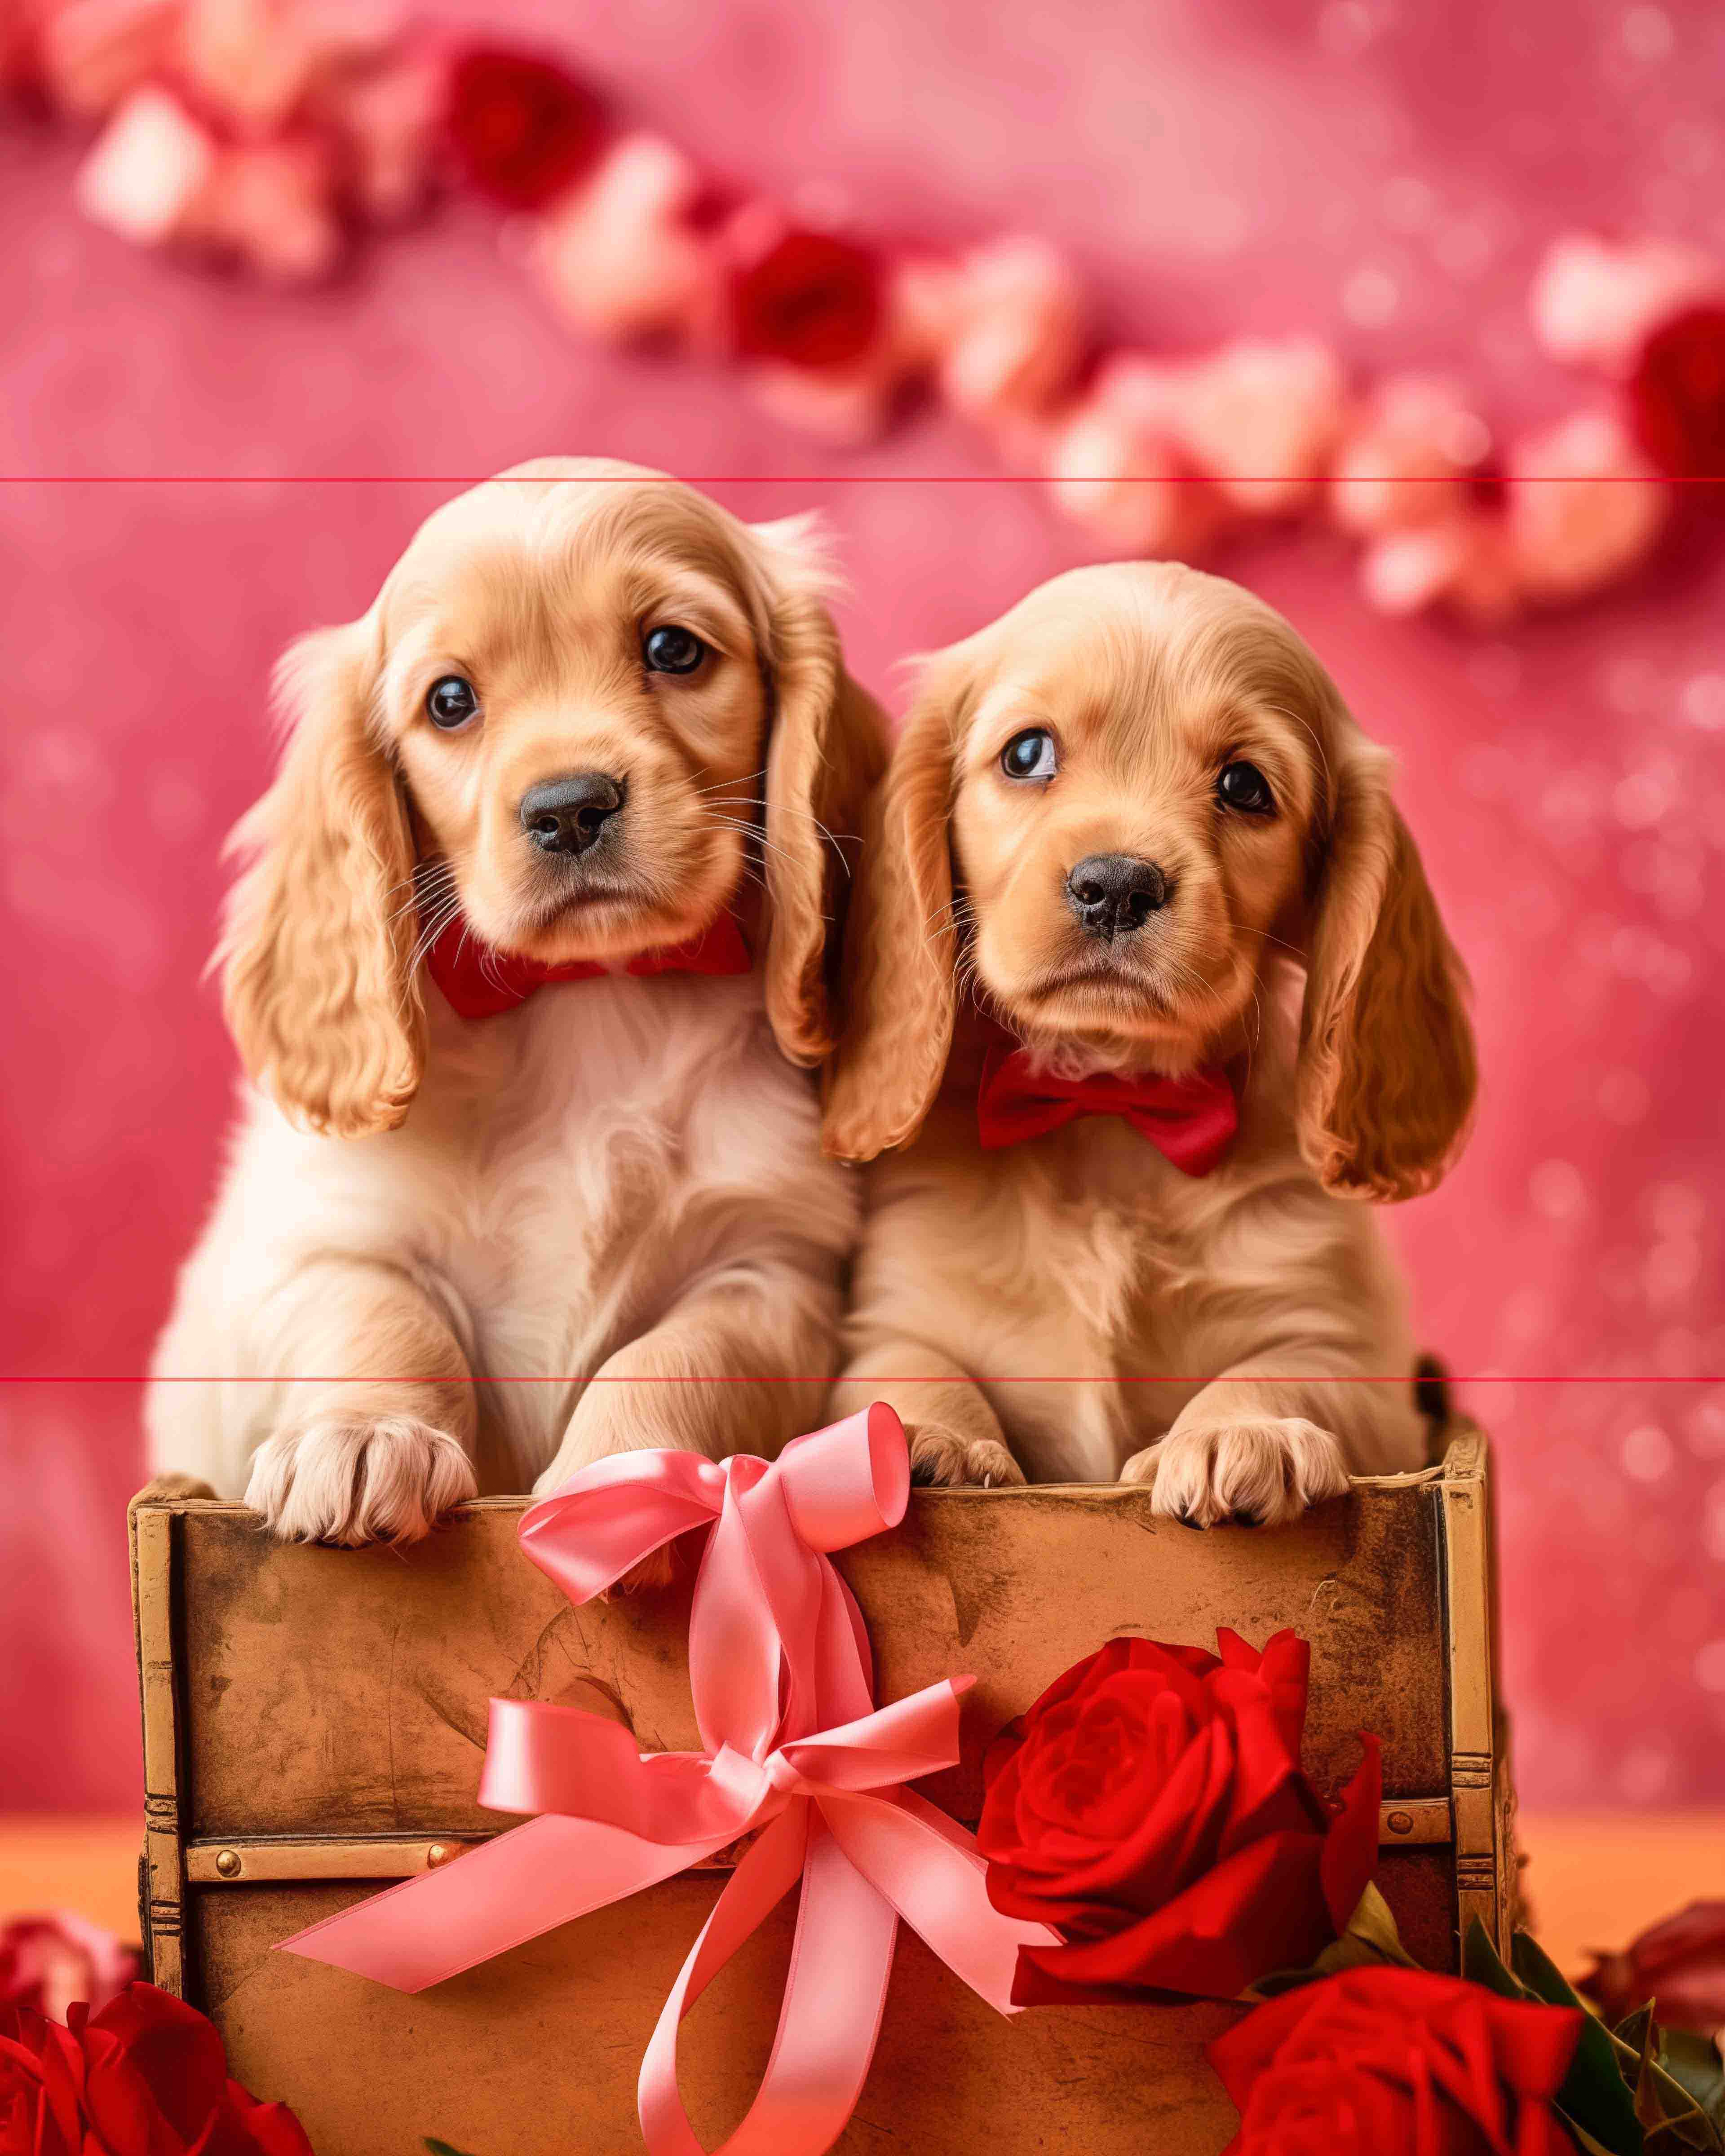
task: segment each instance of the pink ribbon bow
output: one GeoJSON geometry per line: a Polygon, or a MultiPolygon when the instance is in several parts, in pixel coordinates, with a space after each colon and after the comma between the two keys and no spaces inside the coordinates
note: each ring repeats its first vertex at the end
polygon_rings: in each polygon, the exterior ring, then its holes
{"type": "Polygon", "coordinates": [[[623,1726],[557,1704],[494,1698],[480,1799],[490,1808],[542,1815],[439,1871],[403,1883],[282,1943],[285,1949],[413,1992],[683,1870],[758,1829],[690,1953],[648,2045],[639,2082],[639,2123],[651,2156],[705,2156],[676,2089],[679,2025],[711,1979],[801,1877],[796,1938],[775,2042],[756,2100],[719,2156],[820,2156],[850,2118],[872,2058],[900,1917],[979,1995],[1007,2014],[1019,1946],[1059,1943],[1045,1926],[1005,1918],[990,1907],[973,1836],[901,1784],[957,1761],[959,1677],[875,1709],[871,1658],[860,1609],[827,1556],[897,1523],[909,1495],[908,1448],[898,1416],[880,1404],[788,1445],[776,1462],[741,1455],[721,1462],[667,1449],[598,1460],[526,1513],[519,1532],[524,1551],[578,1605],[602,1592],[644,1558],[689,1529],[711,1525],[691,1608],[688,1663],[702,1752],[641,1754],[623,1726]]]}

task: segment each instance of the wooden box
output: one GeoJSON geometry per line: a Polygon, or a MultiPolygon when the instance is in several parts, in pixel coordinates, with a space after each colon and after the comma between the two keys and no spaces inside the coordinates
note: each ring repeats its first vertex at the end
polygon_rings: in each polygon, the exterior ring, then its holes
{"type": "MultiPolygon", "coordinates": [[[[562,1701],[625,1719],[645,1750],[696,1745],[685,1664],[689,1584],[575,1610],[516,1548],[519,1501],[479,1501],[417,1548],[356,1552],[275,1545],[239,1505],[144,1498],[133,1510],[133,1565],[147,1778],[143,1931],[155,1980],[212,2014],[245,2085],[296,2107],[320,2156],[417,2156],[428,2134],[483,2156],[602,2156],[638,2149],[634,2082],[649,2031],[723,1876],[694,1871],[413,1997],[270,1948],[309,1922],[511,1825],[474,1804],[491,1694],[562,1701]]],[[[961,1820],[976,1820],[985,1742],[1062,1669],[1111,1636],[1129,1632],[1210,1645],[1219,1622],[1255,1642],[1291,1625],[1313,1644],[1307,1764],[1320,1788],[1337,1789],[1356,1766],[1362,1727],[1384,1738],[1383,1887],[1411,1951],[1430,1968],[1455,1968],[1459,1928],[1475,1915],[1504,1944],[1512,1899],[1512,1798],[1494,1690],[1486,1447],[1466,1430],[1425,1473],[1368,1481],[1291,1529],[1197,1532],[1153,1518],[1144,1493],[1121,1487],[916,1492],[902,1527],[839,1558],[870,1624],[882,1703],[948,1674],[970,1671],[960,1767],[918,1786],[961,1820]]],[[[1239,2010],[1216,2005],[1034,2010],[1009,2022],[977,2000],[902,1927],[880,2046],[843,2150],[915,2149],[920,2156],[1014,2156],[1065,2148],[1094,2156],[1216,2156],[1235,2121],[1202,2052],[1239,2010]]],[[[684,2031],[684,2096],[709,2147],[740,2118],[767,2055],[795,1901],[790,1898],[702,2001],[684,2031]]]]}

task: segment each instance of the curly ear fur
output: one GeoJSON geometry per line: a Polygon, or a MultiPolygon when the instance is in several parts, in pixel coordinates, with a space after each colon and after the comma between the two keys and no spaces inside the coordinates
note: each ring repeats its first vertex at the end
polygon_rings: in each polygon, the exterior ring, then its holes
{"type": "Polygon", "coordinates": [[[235,829],[229,848],[251,858],[230,893],[215,961],[223,971],[223,1010],[245,1068],[294,1121],[321,1132],[350,1137],[401,1123],[419,1083],[424,1056],[424,1015],[408,971],[417,924],[412,900],[414,850],[406,803],[396,778],[367,726],[372,651],[363,623],[311,633],[289,648],[276,671],[275,699],[292,726],[276,781],[235,829]]]}
{"type": "Polygon", "coordinates": [[[790,1061],[818,1065],[832,1051],[835,1032],[829,984],[829,959],[836,956],[848,889],[848,860],[839,844],[857,834],[864,802],[886,763],[886,726],[878,705],[846,674],[837,632],[824,602],[824,567],[805,522],[757,530],[767,555],[768,654],[772,702],[766,781],[765,875],[771,915],[763,980],[767,1014],[781,1050],[790,1061]]]}
{"type": "Polygon", "coordinates": [[[1394,1201],[1430,1190],[1442,1178],[1466,1135],[1477,1088],[1474,1042],[1466,1009],[1466,975],[1440,919],[1414,842],[1389,795],[1388,754],[1357,739],[1344,743],[1336,756],[1337,784],[1309,947],[1307,983],[1301,1024],[1296,1116],[1301,1155],[1328,1188],[1340,1195],[1394,1201]]]}
{"type": "Polygon", "coordinates": [[[956,942],[949,834],[960,677],[952,665],[937,663],[926,675],[882,780],[870,801],[843,958],[845,1028],[829,1080],[823,1127],[823,1151],[841,1158],[862,1162],[906,1142],[921,1129],[938,1091],[951,1047],[955,1015],[956,942]]]}

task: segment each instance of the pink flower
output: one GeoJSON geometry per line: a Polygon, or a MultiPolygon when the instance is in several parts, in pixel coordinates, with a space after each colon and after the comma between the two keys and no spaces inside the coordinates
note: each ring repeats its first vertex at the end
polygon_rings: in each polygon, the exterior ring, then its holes
{"type": "Polygon", "coordinates": [[[343,142],[347,190],[365,218],[374,223],[398,223],[418,207],[430,187],[434,154],[447,97],[448,65],[438,51],[410,49],[377,64],[342,70],[316,99],[315,114],[335,130],[343,142]]]}
{"type": "Polygon", "coordinates": [[[178,0],[74,0],[74,4],[53,9],[40,23],[37,41],[37,64],[44,86],[56,105],[81,117],[104,116],[167,61],[177,23],[178,0]]]}
{"type": "Polygon", "coordinates": [[[1669,494],[1615,413],[1600,409],[1580,413],[1537,437],[1512,446],[1508,458],[1507,534],[1517,578],[1530,595],[1549,599],[1574,599],[1614,582],[1650,553],[1670,511],[1669,494]]]}
{"type": "Polygon", "coordinates": [[[1050,492],[1061,511],[1111,550],[1145,556],[1190,559],[1203,550],[1222,518],[1214,489],[1194,474],[1174,446],[1159,398],[1147,380],[1154,364],[1123,354],[1105,363],[1086,393],[1050,429],[1044,454],[1044,468],[1054,482],[1050,492]]]}
{"type": "Polygon", "coordinates": [[[1617,244],[1584,234],[1558,239],[1548,250],[1535,277],[1529,303],[1535,335],[1544,351],[1563,364],[1594,366],[1617,377],[1627,376],[1647,337],[1670,317],[1704,299],[1720,297],[1725,283],[1718,265],[1698,249],[1677,243],[1653,239],[1617,244]]]}
{"type": "Polygon", "coordinates": [[[81,2001],[97,2014],[138,1974],[139,1953],[108,1932],[73,1912],[56,1911],[14,1917],[0,1926],[0,2006],[24,2007],[55,2021],[64,2021],[72,2004],[81,2001]]]}
{"type": "Polygon", "coordinates": [[[1342,529],[1373,536],[1452,517],[1466,499],[1463,475],[1481,463],[1490,445],[1489,431],[1457,386],[1440,379],[1411,375],[1392,377],[1352,417],[1332,459],[1331,514],[1342,529]]]}
{"type": "Polygon", "coordinates": [[[1180,444],[1199,469],[1213,476],[1224,499],[1241,509],[1269,516],[1296,509],[1307,498],[1342,429],[1347,401],[1339,362],[1327,346],[1317,340],[1295,337],[1276,341],[1245,339],[1171,372],[1168,383],[1171,417],[1180,444]]]}
{"type": "Polygon", "coordinates": [[[531,256],[556,307],[577,326],[592,336],[621,341],[656,336],[675,336],[690,344],[711,346],[716,341],[721,314],[721,284],[717,252],[689,221],[703,191],[701,174],[680,151],[661,138],[639,132],[614,143],[587,182],[558,203],[540,224],[531,256]]]}
{"type": "Polygon", "coordinates": [[[79,208],[94,222],[137,244],[157,244],[177,234],[214,173],[219,151],[213,137],[164,90],[147,88],[136,91],[118,110],[81,166],[74,188],[79,208]]]}
{"type": "Polygon", "coordinates": [[[321,136],[289,131],[256,144],[226,148],[220,152],[208,180],[187,210],[177,235],[234,256],[270,280],[283,283],[309,282],[326,275],[336,266],[344,243],[336,208],[336,175],[329,146],[321,136]]]}
{"type": "Polygon", "coordinates": [[[1466,501],[1436,520],[1379,536],[1368,545],[1361,560],[1362,583],[1368,602],[1380,612],[1394,616],[1409,615],[1442,602],[1481,627],[1502,623],[1517,610],[1523,595],[1503,517],[1466,501]]]}
{"type": "Polygon", "coordinates": [[[257,135],[282,127],[296,112],[313,85],[335,69],[363,56],[379,55],[391,41],[397,29],[394,9],[360,0],[183,0],[176,59],[188,88],[244,132],[257,135]]]}
{"type": "Polygon", "coordinates": [[[1086,332],[1084,295],[1070,268],[1054,248],[1034,238],[1008,238],[971,251],[958,262],[945,293],[937,298],[932,282],[925,295],[937,341],[939,387],[949,407],[978,424],[1005,425],[1042,417],[1069,384],[1082,356],[1086,332]]]}

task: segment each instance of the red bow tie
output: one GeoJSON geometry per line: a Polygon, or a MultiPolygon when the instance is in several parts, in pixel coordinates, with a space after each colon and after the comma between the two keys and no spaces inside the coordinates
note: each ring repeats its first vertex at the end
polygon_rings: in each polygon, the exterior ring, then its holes
{"type": "Polygon", "coordinates": [[[478,939],[461,916],[444,927],[425,953],[428,970],[455,1014],[466,1020],[489,1017],[516,1007],[547,983],[596,978],[619,969],[639,978],[668,973],[732,977],[750,973],[752,960],[737,922],[726,911],[717,916],[699,936],[679,946],[639,952],[620,969],[587,961],[548,966],[527,957],[497,950],[478,939]]]}
{"type": "Polygon", "coordinates": [[[1238,1106],[1225,1073],[1214,1065],[1182,1078],[1097,1074],[1070,1081],[1036,1070],[1027,1051],[996,1045],[987,1051],[977,1102],[980,1142],[985,1149],[999,1149],[1043,1134],[1083,1116],[1120,1115],[1183,1173],[1205,1176],[1221,1161],[1238,1129],[1238,1106]]]}

